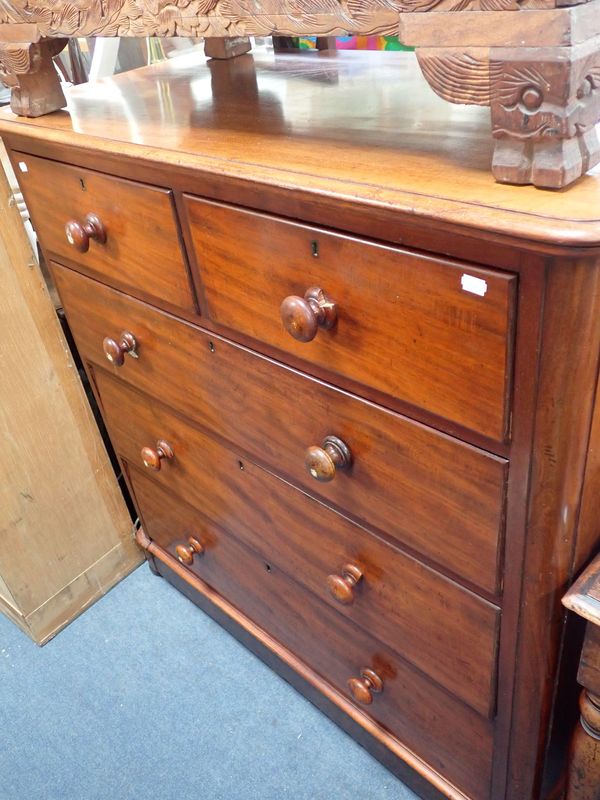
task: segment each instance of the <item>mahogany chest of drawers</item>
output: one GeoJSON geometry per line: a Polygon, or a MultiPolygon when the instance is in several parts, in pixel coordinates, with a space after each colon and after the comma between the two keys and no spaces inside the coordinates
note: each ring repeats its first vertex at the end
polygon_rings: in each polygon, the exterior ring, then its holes
{"type": "Polygon", "coordinates": [[[595,498],[599,490],[600,406],[596,401],[600,347],[600,179],[589,175],[565,194],[496,185],[488,173],[489,144],[480,110],[453,111],[452,136],[447,131],[448,108],[421,85],[408,54],[387,63],[378,55],[243,57],[205,64],[196,55],[71,92],[69,111],[29,121],[1,113],[0,128],[143,525],[137,537],[151,566],[242,639],[422,795],[478,800],[526,800],[561,796],[578,653],[559,598],[600,542],[595,498]],[[417,91],[419,111],[401,109],[417,91]]]}

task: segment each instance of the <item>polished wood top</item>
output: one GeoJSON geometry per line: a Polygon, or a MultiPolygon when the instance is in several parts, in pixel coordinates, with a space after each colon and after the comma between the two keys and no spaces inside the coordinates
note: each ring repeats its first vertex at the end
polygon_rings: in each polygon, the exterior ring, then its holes
{"type": "Polygon", "coordinates": [[[574,246],[600,246],[600,170],[595,170],[567,190],[553,191],[496,184],[489,171],[492,149],[488,108],[451,106],[433,94],[421,76],[413,53],[369,52],[301,52],[297,54],[249,54],[227,61],[207,61],[198,52],[70,90],[68,109],[35,119],[18,118],[7,109],[0,111],[0,133],[12,133],[62,145],[71,144],[173,166],[325,194],[351,202],[380,206],[464,226],[505,233],[511,237],[574,246]]]}

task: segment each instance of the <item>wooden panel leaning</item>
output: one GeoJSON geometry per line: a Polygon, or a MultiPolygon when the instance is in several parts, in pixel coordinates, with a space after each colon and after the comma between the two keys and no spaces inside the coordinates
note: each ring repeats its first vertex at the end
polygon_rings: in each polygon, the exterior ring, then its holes
{"type": "Polygon", "coordinates": [[[17,207],[7,202],[10,192],[4,172],[0,170],[0,280],[3,296],[0,305],[0,328],[2,332],[2,379],[0,383],[0,428],[3,445],[0,462],[0,608],[40,645],[45,642],[141,562],[132,537],[132,524],[111,466],[39,270],[32,254],[17,207]]]}
{"type": "Polygon", "coordinates": [[[580,699],[580,707],[581,717],[573,736],[566,800],[598,800],[600,796],[600,556],[598,556],[564,597],[563,602],[566,607],[586,620],[586,634],[579,668],[578,679],[583,688],[580,699]]]}

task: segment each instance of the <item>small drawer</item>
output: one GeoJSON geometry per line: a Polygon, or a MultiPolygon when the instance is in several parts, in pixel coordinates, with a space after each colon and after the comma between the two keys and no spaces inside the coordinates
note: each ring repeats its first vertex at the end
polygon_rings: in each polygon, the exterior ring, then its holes
{"type": "Polygon", "coordinates": [[[256,466],[193,427],[155,401],[128,388],[98,369],[94,376],[111,435],[119,454],[130,463],[144,467],[164,486],[187,500],[218,524],[248,542],[339,611],[398,651],[425,673],[486,716],[491,716],[495,703],[496,652],[500,614],[498,608],[417,561],[397,551],[322,504],[256,466]]]}
{"type": "Polygon", "coordinates": [[[185,203],[210,318],[215,322],[291,354],[332,373],[367,386],[497,440],[505,440],[508,430],[517,277],[385,246],[188,196],[185,203]]]}
{"type": "MultiPolygon", "coordinates": [[[[488,797],[492,759],[492,723],[437,686],[391,650],[305,590],[274,560],[261,556],[165,489],[132,467],[129,475],[146,533],[163,549],[175,556],[181,555],[187,567],[326,680],[362,711],[390,732],[433,769],[443,774],[468,796],[481,798],[488,797]],[[361,685],[355,688],[362,700],[373,699],[368,705],[354,700],[348,681],[359,679],[364,669],[372,669],[382,681],[382,691],[361,695],[361,685]],[[202,542],[204,550],[198,554],[190,547],[189,538],[202,542]]],[[[464,670],[457,660],[457,672],[464,670]]],[[[295,563],[288,566],[294,571],[295,563]]]]}
{"type": "Polygon", "coordinates": [[[163,306],[180,308],[189,313],[196,313],[196,305],[181,247],[172,195],[170,191],[114,177],[22,153],[14,153],[14,167],[41,244],[48,253],[72,261],[101,280],[139,296],[146,297],[163,306]]]}
{"type": "Polygon", "coordinates": [[[116,375],[168,404],[249,454],[255,460],[360,521],[365,526],[376,529],[446,570],[495,596],[499,591],[507,461],[267,359],[107,288],[72,271],[54,265],[53,271],[79,350],[85,359],[109,368],[102,346],[106,336],[116,375]],[[350,463],[333,465],[326,445],[334,436],[348,446],[350,463]],[[127,354],[129,334],[136,343],[135,359],[127,354]],[[318,481],[307,469],[307,462],[317,472],[318,481]]]}

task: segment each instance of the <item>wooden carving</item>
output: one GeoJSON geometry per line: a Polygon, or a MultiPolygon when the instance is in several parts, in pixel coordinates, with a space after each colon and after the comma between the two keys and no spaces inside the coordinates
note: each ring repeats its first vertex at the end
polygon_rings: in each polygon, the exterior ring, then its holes
{"type": "Polygon", "coordinates": [[[12,88],[11,97],[11,108],[17,115],[37,117],[63,107],[66,101],[56,72],[52,63],[53,56],[59,53],[67,43],[67,39],[54,39],[33,43],[0,42],[0,80],[12,88]]]}
{"type": "Polygon", "coordinates": [[[600,119],[600,36],[581,45],[559,48],[476,48],[464,51],[458,48],[425,48],[417,53],[424,76],[439,95],[450,102],[491,106],[492,134],[496,140],[492,168],[498,181],[519,184],[533,183],[538,186],[556,188],[568,185],[600,161],[600,144],[595,126],[600,119]]]}
{"type": "Polygon", "coordinates": [[[258,35],[330,35],[338,33],[393,34],[397,32],[399,14],[432,11],[465,12],[554,8],[562,4],[561,0],[265,0],[259,4],[251,0],[104,0],[56,0],[44,3],[33,0],[0,0],[0,25],[35,24],[40,37],[103,36],[206,36],[212,37],[258,35]]]}
{"type": "Polygon", "coordinates": [[[230,0],[50,0],[0,0],[0,79],[13,88],[11,107],[19,115],[38,116],[66,105],[51,59],[65,43],[64,36],[172,36],[205,37],[209,56],[224,58],[248,51],[248,35],[316,35],[322,37],[348,33],[402,35],[416,47],[423,73],[434,90],[449,102],[490,106],[494,139],[493,172],[498,181],[552,187],[564,187],[600,161],[600,146],[594,126],[600,118],[600,0],[350,0],[230,0]],[[218,39],[230,40],[228,45],[220,45],[218,39]],[[510,39],[516,46],[503,46],[510,39]]]}
{"type": "Polygon", "coordinates": [[[467,51],[436,48],[424,48],[416,52],[422,72],[433,90],[444,99],[453,103],[470,105],[489,106],[491,101],[491,84],[489,48],[471,49],[467,51]]]}

